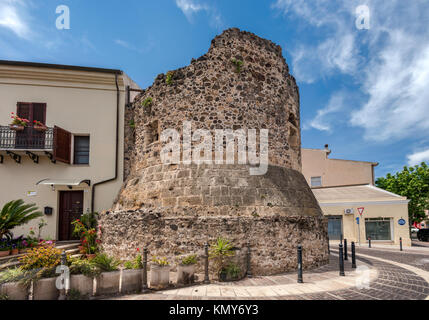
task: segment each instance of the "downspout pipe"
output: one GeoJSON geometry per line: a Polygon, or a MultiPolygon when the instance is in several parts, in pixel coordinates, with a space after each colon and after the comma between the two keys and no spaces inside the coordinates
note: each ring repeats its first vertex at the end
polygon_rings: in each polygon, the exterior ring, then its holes
{"type": "Polygon", "coordinates": [[[95,183],[92,185],[91,200],[91,212],[94,212],[96,188],[97,186],[111,182],[116,181],[118,177],[119,165],[118,157],[119,157],[119,127],[120,105],[120,93],[118,81],[118,74],[122,74],[122,72],[117,72],[119,73],[115,73],[115,80],[117,95],[116,93],[117,99],[116,97],[117,102],[116,115],[116,142],[115,165],[115,172],[114,177],[106,180],[95,183]]]}

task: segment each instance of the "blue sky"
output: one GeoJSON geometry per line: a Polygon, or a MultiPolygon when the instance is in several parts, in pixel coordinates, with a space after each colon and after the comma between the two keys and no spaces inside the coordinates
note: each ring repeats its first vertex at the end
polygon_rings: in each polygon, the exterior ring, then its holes
{"type": "Polygon", "coordinates": [[[157,75],[189,64],[192,58],[196,58],[207,52],[212,38],[227,28],[237,27],[273,41],[282,46],[287,61],[300,86],[303,148],[322,148],[327,142],[333,151],[331,157],[380,162],[375,175],[380,176],[429,159],[429,1],[425,0],[258,0],[247,1],[237,0],[166,0],[154,1],[142,0],[104,1],[72,0],[0,0],[0,59],[79,65],[122,69],[142,87],[150,86],[157,75]],[[57,30],[56,25],[56,7],[65,4],[70,8],[70,30],[57,30]],[[369,29],[356,29],[356,7],[366,5],[369,9],[369,29]]]}

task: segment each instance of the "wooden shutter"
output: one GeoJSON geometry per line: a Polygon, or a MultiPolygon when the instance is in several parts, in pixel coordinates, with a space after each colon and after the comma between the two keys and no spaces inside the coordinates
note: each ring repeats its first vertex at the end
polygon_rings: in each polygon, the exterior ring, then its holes
{"type": "Polygon", "coordinates": [[[26,120],[32,121],[31,119],[32,107],[31,103],[23,103],[19,102],[17,105],[17,116],[21,118],[28,119],[26,120]]]}
{"type": "Polygon", "coordinates": [[[46,104],[44,103],[33,103],[32,106],[33,106],[33,110],[32,119],[31,118],[32,123],[36,120],[42,122],[40,123],[46,124],[46,104]]]}
{"type": "Polygon", "coordinates": [[[71,164],[71,144],[72,134],[69,132],[59,127],[55,126],[54,129],[54,158],[58,161],[68,164],[71,164]]]}

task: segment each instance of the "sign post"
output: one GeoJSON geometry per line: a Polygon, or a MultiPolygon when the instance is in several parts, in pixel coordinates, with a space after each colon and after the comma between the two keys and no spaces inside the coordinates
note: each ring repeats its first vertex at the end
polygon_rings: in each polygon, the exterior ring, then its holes
{"type": "Polygon", "coordinates": [[[356,220],[357,220],[358,227],[359,233],[358,231],[359,237],[359,245],[361,245],[361,232],[360,223],[362,219],[363,221],[362,216],[363,214],[365,209],[364,207],[360,207],[359,209],[358,207],[358,212],[360,216],[360,219],[358,216],[356,220]]]}
{"type": "Polygon", "coordinates": [[[358,235],[359,245],[361,245],[360,229],[360,219],[358,216],[356,219],[358,231],[358,235]]]}

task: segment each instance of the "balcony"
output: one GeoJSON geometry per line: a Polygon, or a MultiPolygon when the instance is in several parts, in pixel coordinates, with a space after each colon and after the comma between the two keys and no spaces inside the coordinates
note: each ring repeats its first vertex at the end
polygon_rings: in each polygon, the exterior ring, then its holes
{"type": "Polygon", "coordinates": [[[0,126],[0,163],[4,163],[4,155],[8,155],[17,163],[21,163],[21,155],[28,155],[33,162],[39,163],[39,157],[42,155],[47,156],[55,164],[57,160],[66,163],[70,164],[71,133],[56,126],[54,127],[48,127],[46,131],[38,131],[31,127],[27,127],[22,131],[11,130],[9,126],[0,126]]]}

